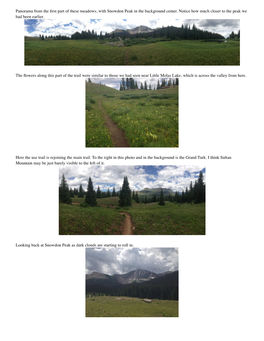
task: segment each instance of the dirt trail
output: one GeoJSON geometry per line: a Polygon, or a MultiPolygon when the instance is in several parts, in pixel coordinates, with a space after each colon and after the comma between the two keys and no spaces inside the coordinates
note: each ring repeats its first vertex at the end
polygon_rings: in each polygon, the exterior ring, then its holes
{"type": "Polygon", "coordinates": [[[114,147],[130,147],[123,131],[119,129],[118,125],[114,122],[112,120],[108,115],[106,111],[101,105],[101,99],[100,101],[99,99],[98,104],[103,114],[103,116],[105,123],[106,126],[109,131],[111,137],[114,145],[116,146],[114,147]]]}
{"type": "Polygon", "coordinates": [[[133,235],[133,231],[132,226],[133,226],[131,217],[128,213],[124,212],[120,212],[120,214],[125,214],[126,218],[125,219],[124,226],[124,230],[122,234],[125,235],[133,235]]]}

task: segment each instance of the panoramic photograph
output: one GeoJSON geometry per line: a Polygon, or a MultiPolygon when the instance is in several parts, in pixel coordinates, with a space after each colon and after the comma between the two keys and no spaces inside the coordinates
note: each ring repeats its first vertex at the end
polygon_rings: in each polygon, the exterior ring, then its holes
{"type": "Polygon", "coordinates": [[[179,105],[178,94],[179,82],[178,78],[156,78],[150,77],[146,78],[140,77],[132,77],[132,75],[125,75],[130,77],[118,78],[89,78],[85,81],[86,93],[86,112],[85,147],[177,147],[179,146],[178,135],[179,118],[178,111],[179,105]]]}
{"type": "Polygon", "coordinates": [[[206,172],[204,167],[199,165],[175,166],[115,166],[93,166],[87,167],[67,166],[59,169],[59,235],[205,235],[206,172]]]}
{"type": "Polygon", "coordinates": [[[85,281],[86,317],[178,317],[179,287],[179,279],[178,248],[124,248],[111,244],[109,245],[104,245],[104,248],[85,248],[85,281]]]}
{"type": "Polygon", "coordinates": [[[170,18],[156,19],[152,18],[148,20],[139,16],[134,19],[111,20],[107,19],[68,20],[60,19],[30,19],[24,20],[24,65],[30,65],[240,65],[240,19],[174,19],[170,18]]]}

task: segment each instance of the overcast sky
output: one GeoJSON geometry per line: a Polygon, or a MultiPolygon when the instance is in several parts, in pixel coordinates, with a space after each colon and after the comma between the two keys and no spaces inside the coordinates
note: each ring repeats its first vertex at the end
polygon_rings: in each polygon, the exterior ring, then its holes
{"type": "Polygon", "coordinates": [[[143,25],[153,29],[164,26],[165,27],[170,26],[181,27],[181,25],[190,25],[190,28],[194,24],[201,29],[227,36],[233,31],[237,34],[240,27],[240,19],[187,19],[183,20],[178,19],[174,19],[169,16],[165,17],[164,16],[160,19],[145,19],[140,16],[136,16],[132,19],[115,19],[111,20],[107,19],[93,19],[81,20],[77,19],[73,20],[55,19],[42,19],[38,20],[34,19],[29,19],[24,21],[24,35],[27,36],[52,35],[64,35],[69,36],[74,33],[83,31],[94,30],[99,35],[100,31],[109,33],[117,29],[121,29],[125,30],[134,28],[138,26],[143,25]]]}
{"type": "Polygon", "coordinates": [[[191,181],[194,182],[198,177],[201,170],[204,176],[204,181],[206,180],[204,167],[199,165],[175,166],[124,166],[114,165],[110,166],[101,166],[79,167],[75,166],[61,167],[59,171],[59,184],[63,173],[70,188],[79,188],[80,184],[82,184],[83,189],[87,190],[88,180],[91,177],[95,191],[99,185],[102,191],[105,191],[109,188],[111,192],[114,186],[116,191],[120,189],[123,183],[124,176],[127,176],[131,190],[142,190],[145,188],[169,188],[175,192],[184,190],[189,186],[191,181]]]}
{"type": "Polygon", "coordinates": [[[174,271],[178,270],[178,248],[86,248],[86,274],[90,274],[94,271],[110,275],[117,274],[123,274],[138,269],[148,270],[159,274],[168,271],[174,271]]]}

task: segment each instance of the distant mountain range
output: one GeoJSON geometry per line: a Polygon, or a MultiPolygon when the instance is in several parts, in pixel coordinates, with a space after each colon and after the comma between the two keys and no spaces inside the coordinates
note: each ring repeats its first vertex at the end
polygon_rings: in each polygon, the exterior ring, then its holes
{"type": "Polygon", "coordinates": [[[100,283],[98,282],[103,283],[107,285],[118,284],[116,283],[124,284],[139,283],[145,281],[149,281],[162,276],[165,274],[171,273],[169,272],[158,274],[154,273],[147,270],[138,269],[124,274],[115,274],[112,276],[97,272],[94,272],[89,275],[86,275],[86,279],[95,282],[100,283]]]}
{"type": "Polygon", "coordinates": [[[119,274],[109,275],[94,271],[90,274],[86,274],[86,293],[102,293],[112,295],[114,296],[119,295],[139,297],[143,297],[165,299],[178,299],[178,270],[173,272],[168,271],[163,273],[157,274],[147,270],[137,269],[124,274],[119,274]]]}
{"type": "MultiPolygon", "coordinates": [[[[161,192],[161,188],[154,188],[152,189],[148,188],[143,189],[145,190],[138,191],[138,196],[150,196],[152,197],[154,195],[159,196],[161,192]]],[[[174,195],[174,193],[171,189],[167,188],[162,188],[164,197],[165,196],[168,196],[169,194],[174,195]]]]}
{"type": "Polygon", "coordinates": [[[181,27],[177,27],[171,26],[165,27],[152,29],[144,25],[140,25],[132,29],[123,30],[121,29],[117,29],[109,33],[109,35],[117,37],[126,37],[138,35],[139,36],[144,36],[161,37],[165,36],[168,38],[175,39],[175,37],[182,39],[224,39],[224,36],[217,33],[210,32],[195,28],[195,30],[189,26],[181,27]]]}
{"type": "Polygon", "coordinates": [[[110,34],[115,33],[113,34],[117,34],[117,35],[121,33],[125,34],[128,33],[132,35],[140,33],[149,33],[154,32],[155,29],[152,29],[146,26],[142,25],[139,26],[134,28],[135,29],[130,29],[124,30],[116,29],[116,30],[111,32],[110,34]]]}

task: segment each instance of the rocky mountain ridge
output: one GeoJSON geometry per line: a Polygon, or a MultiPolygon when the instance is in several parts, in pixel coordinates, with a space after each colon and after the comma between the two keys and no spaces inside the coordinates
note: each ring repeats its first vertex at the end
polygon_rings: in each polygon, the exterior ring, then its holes
{"type": "Polygon", "coordinates": [[[103,280],[104,284],[106,284],[109,280],[109,284],[112,283],[129,284],[134,283],[138,283],[148,281],[150,281],[156,278],[161,277],[170,273],[172,273],[169,271],[159,274],[146,270],[141,269],[137,269],[135,270],[134,270],[124,274],[120,274],[108,275],[102,273],[96,272],[92,272],[91,274],[87,274],[86,276],[86,280],[103,280]]]}

